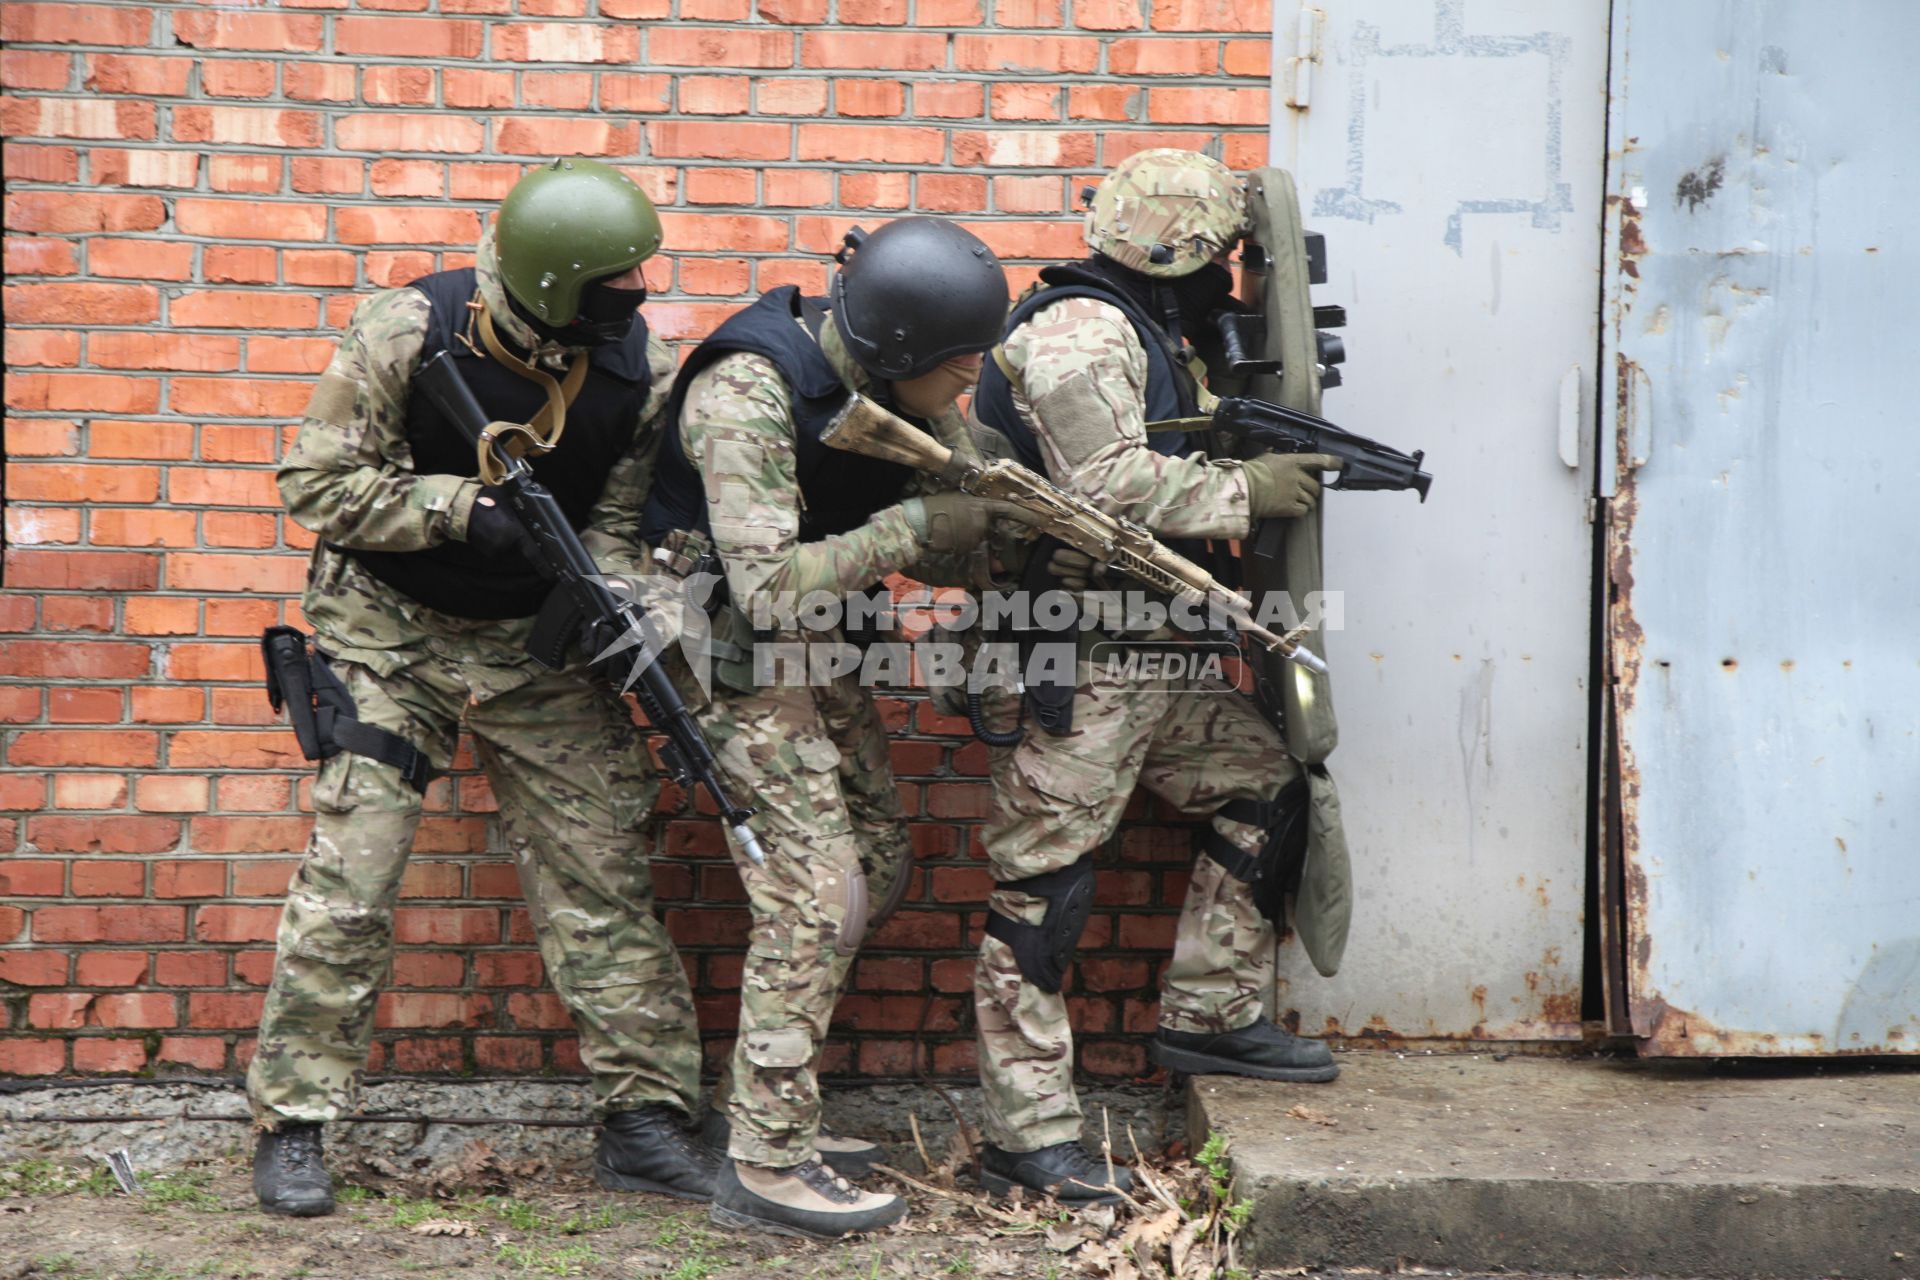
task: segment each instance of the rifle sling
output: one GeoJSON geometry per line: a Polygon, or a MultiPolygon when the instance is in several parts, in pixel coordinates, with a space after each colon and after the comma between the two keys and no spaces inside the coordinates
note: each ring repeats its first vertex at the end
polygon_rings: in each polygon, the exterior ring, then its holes
{"type": "MultiPolygon", "coordinates": [[[[584,384],[590,361],[586,355],[576,355],[565,371],[564,380],[557,380],[530,357],[523,359],[510,352],[498,336],[490,312],[483,298],[476,297],[469,305],[476,311],[478,332],[488,354],[503,367],[543,388],[548,401],[521,429],[503,433],[499,445],[514,456],[541,455],[556,449],[564,432],[567,412],[584,384]]],[[[490,443],[484,440],[480,443],[480,465],[482,477],[498,483],[491,473],[490,443]]]]}

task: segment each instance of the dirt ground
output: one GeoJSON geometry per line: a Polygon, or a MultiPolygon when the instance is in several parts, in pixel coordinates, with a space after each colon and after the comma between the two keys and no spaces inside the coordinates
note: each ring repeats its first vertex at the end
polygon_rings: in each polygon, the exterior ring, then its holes
{"type": "Polygon", "coordinates": [[[447,1199],[401,1193],[383,1195],[349,1183],[339,1211],[330,1218],[299,1221],[269,1217],[256,1210],[245,1163],[234,1159],[147,1177],[144,1196],[127,1198],[100,1178],[87,1178],[56,1194],[58,1169],[27,1168],[25,1182],[40,1194],[14,1194],[0,1204],[0,1278],[59,1277],[65,1280],[164,1280],[311,1277],[317,1280],[397,1280],[441,1276],[482,1278],[531,1276],[743,1280],[748,1277],[1063,1276],[1068,1271],[1038,1232],[1001,1236],[958,1202],[920,1194],[905,1226],[860,1242],[830,1246],[770,1237],[724,1234],[711,1228],[705,1207],[654,1196],[603,1193],[579,1170],[533,1173],[491,1193],[469,1191],[447,1199]]]}
{"type": "MultiPolygon", "coordinates": [[[[587,1175],[587,1131],[537,1131],[457,1130],[458,1148],[384,1146],[343,1128],[329,1155],[341,1201],[333,1217],[298,1221],[262,1215],[252,1198],[245,1125],[197,1126],[193,1140],[147,1145],[138,1197],[124,1194],[98,1155],[107,1144],[103,1130],[68,1128],[29,1121],[15,1113],[9,1163],[0,1163],[0,1280],[177,1280],[308,1277],[318,1280],[401,1280],[414,1277],[603,1277],[621,1280],[708,1280],[1007,1276],[1063,1279],[1092,1273],[1079,1257],[1091,1241],[1121,1234],[1111,1219],[1083,1228],[1050,1205],[990,1207],[955,1152],[954,1125],[928,1118],[920,1141],[889,1141],[889,1161],[941,1190],[918,1189],[878,1174],[867,1184],[908,1193],[913,1207],[907,1222],[880,1235],[832,1245],[717,1230],[703,1207],[658,1196],[605,1193],[587,1175]]],[[[1131,1118],[1152,1159],[1183,1153],[1179,1095],[1145,1087],[1101,1100],[1131,1118]]],[[[854,1122],[843,1129],[911,1138],[858,1123],[889,1098],[836,1095],[831,1110],[854,1122]]],[[[155,1093],[118,1091],[96,1103],[102,1111],[158,1111],[155,1093]]],[[[96,1095],[56,1096],[67,1109],[96,1095]]],[[[197,1110],[223,1109],[194,1095],[197,1110]]]]}

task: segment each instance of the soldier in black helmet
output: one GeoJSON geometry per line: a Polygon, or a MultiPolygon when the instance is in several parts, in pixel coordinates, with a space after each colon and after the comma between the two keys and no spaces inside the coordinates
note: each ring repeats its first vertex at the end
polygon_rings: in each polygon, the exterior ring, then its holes
{"type": "Polygon", "coordinates": [[[660,248],[661,226],[649,199],[624,173],[590,160],[562,160],[533,169],[515,184],[479,245],[476,267],[439,272],[365,300],[316,389],[277,479],[291,518],[318,536],[302,609],[316,636],[312,658],[297,635],[269,633],[269,650],[309,754],[323,757],[313,788],[314,832],[289,890],[247,1088],[258,1127],[254,1188],[265,1210],[299,1217],[331,1213],[335,1201],[322,1158],[321,1125],[353,1108],[392,954],[394,909],[429,780],[449,767],[464,724],[499,803],[503,838],[516,863],[548,976],[574,1018],[604,1123],[594,1165],[602,1185],[706,1199],[717,1163],[690,1128],[699,1106],[699,1038],[690,988],[672,943],[655,916],[642,830],[658,785],[628,710],[577,649],[564,670],[548,670],[525,650],[550,584],[520,551],[516,523],[484,476],[474,447],[414,384],[423,362],[446,351],[492,418],[533,427],[523,439],[538,474],[609,574],[645,567],[638,519],[674,365],[638,313],[646,294],[641,264],[660,248]]]}
{"type": "Polygon", "coordinates": [[[976,456],[955,398],[977,379],[983,354],[997,339],[1009,302],[1005,274],[985,244],[953,223],[915,216],[849,238],[828,298],[805,298],[793,287],[778,288],[716,330],[683,367],[645,520],[645,537],[682,565],[716,551],[729,599],[713,621],[711,702],[702,722],[729,782],[756,799],[767,864],[758,867],[734,849],[754,914],[728,1100],[709,1134],[730,1130],[711,1213],[718,1223],[826,1239],[879,1227],[905,1214],[900,1197],[866,1192],[846,1181],[871,1167],[874,1145],[820,1135],[817,1064],[828,1023],[863,935],[894,908],[906,888],[911,851],[891,772],[884,726],[859,674],[815,657],[848,652],[843,628],[813,629],[784,608],[812,593],[870,593],[896,571],[933,584],[984,583],[984,537],[1004,506],[948,489],[909,468],[834,450],[820,442],[821,431],[856,390],[875,397],[951,448],[976,456]]]}

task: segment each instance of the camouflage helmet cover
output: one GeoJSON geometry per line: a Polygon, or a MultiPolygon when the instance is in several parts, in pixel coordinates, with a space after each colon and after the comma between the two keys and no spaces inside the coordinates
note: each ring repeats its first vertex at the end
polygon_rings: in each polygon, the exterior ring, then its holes
{"type": "Polygon", "coordinates": [[[1195,151],[1163,148],[1141,151],[1117,164],[1095,192],[1084,224],[1089,248],[1148,276],[1174,279],[1193,273],[1245,234],[1249,217],[1245,182],[1219,161],[1195,151]]]}
{"type": "Polygon", "coordinates": [[[581,158],[562,158],[527,172],[511,188],[498,211],[495,232],[502,283],[517,302],[546,324],[565,327],[578,317],[583,288],[592,281],[622,274],[654,254],[661,245],[662,227],[652,202],[630,177],[605,163],[581,158]]]}

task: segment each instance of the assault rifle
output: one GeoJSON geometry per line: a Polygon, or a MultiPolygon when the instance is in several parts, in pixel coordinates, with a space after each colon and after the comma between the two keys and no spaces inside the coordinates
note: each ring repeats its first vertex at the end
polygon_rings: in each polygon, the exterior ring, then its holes
{"type": "Polygon", "coordinates": [[[1038,530],[1168,596],[1216,608],[1245,633],[1311,670],[1325,672],[1323,660],[1297,643],[1305,627],[1277,635],[1258,624],[1247,601],[1220,583],[1204,569],[1160,544],[1149,530],[1130,521],[1107,514],[1090,503],[1063,490],[1016,461],[1001,459],[982,465],[966,460],[866,397],[855,394],[822,431],[821,440],[834,448],[902,464],[940,477],[969,494],[1013,503],[1043,517],[1038,530]]]}
{"type": "Polygon", "coordinates": [[[664,651],[643,608],[613,593],[552,494],[537,480],[529,463],[501,446],[486,415],[446,351],[424,364],[417,379],[430,398],[477,446],[486,445],[503,474],[500,484],[525,534],[524,549],[537,568],[556,585],[529,649],[543,664],[556,669],[565,664],[565,652],[574,635],[584,628],[591,649],[600,645],[601,655],[636,648],[632,689],[653,726],[668,735],[660,755],[670,778],[684,787],[696,780],[707,788],[741,848],[756,865],[765,866],[765,855],[747,822],[756,812],[735,802],[726,794],[712,749],[659,660],[664,651]],[[551,618],[566,619],[555,627],[551,618]]]}
{"type": "Polygon", "coordinates": [[[1341,458],[1344,464],[1329,488],[1336,490],[1415,490],[1424,504],[1432,477],[1419,469],[1424,457],[1423,450],[1407,454],[1345,430],[1316,415],[1251,398],[1220,399],[1211,419],[1194,423],[1228,433],[1274,452],[1328,454],[1341,458]]]}

